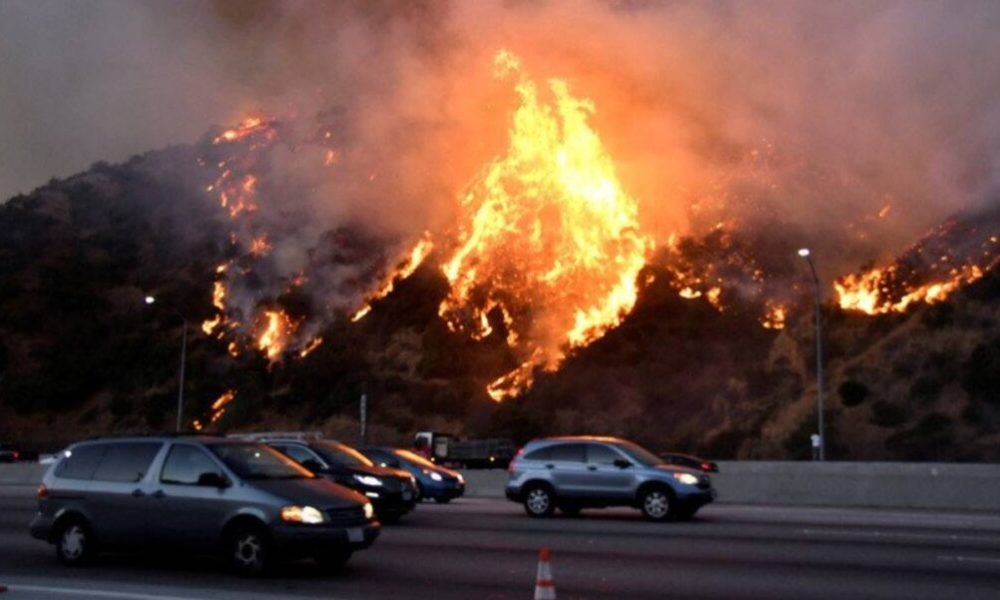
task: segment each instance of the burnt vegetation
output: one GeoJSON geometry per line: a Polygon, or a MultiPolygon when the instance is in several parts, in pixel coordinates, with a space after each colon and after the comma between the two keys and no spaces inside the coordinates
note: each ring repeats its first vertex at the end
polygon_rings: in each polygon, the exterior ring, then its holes
{"type": "MultiPolygon", "coordinates": [[[[517,364],[504,342],[503,319],[493,314],[494,333],[479,342],[452,332],[436,313],[449,288],[431,259],[374,305],[370,316],[354,324],[344,314],[320,330],[324,343],[303,359],[291,354],[273,365],[251,348],[231,357],[225,342],[203,334],[198,325],[213,314],[210,302],[216,265],[227,258],[227,218],[202,188],[207,178],[193,148],[178,147],[139,156],[121,165],[96,164],[86,173],[49,184],[0,206],[0,436],[29,439],[47,425],[46,438],[73,438],[86,433],[171,428],[175,410],[182,315],[190,322],[186,392],[188,416],[203,418],[214,400],[227,389],[237,390],[236,399],[212,428],[224,430],[276,427],[323,428],[350,440],[361,393],[369,395],[373,433],[384,442],[403,443],[414,430],[434,428],[472,435],[503,435],[521,442],[535,435],[580,432],[628,436],[659,450],[678,449],[720,458],[807,458],[815,420],[814,341],[808,299],[791,309],[785,330],[761,328],[761,298],[726,297],[721,312],[704,299],[679,298],[672,271],[654,264],[645,268],[639,301],[621,325],[587,347],[572,352],[558,372],[536,372],[535,384],[526,394],[498,405],[486,396],[483,385],[517,364]],[[150,307],[142,299],[150,292],[159,299],[150,307]]],[[[827,309],[827,417],[831,456],[836,459],[997,460],[1000,410],[1000,275],[991,272],[938,305],[916,307],[908,313],[871,317],[827,309]]],[[[374,243],[364,233],[343,228],[329,232],[317,260],[342,260],[374,243]]],[[[689,262],[709,261],[730,247],[707,240],[680,245],[689,262]]],[[[316,299],[292,294],[278,300],[293,315],[315,312],[316,299]]]]}

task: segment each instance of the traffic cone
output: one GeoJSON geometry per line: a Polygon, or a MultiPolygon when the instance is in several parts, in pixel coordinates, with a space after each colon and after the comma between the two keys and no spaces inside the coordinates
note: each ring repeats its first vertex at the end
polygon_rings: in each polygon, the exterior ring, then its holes
{"type": "Polygon", "coordinates": [[[556,600],[556,593],[550,565],[550,552],[548,547],[543,546],[540,550],[534,597],[534,600],[556,600]]]}

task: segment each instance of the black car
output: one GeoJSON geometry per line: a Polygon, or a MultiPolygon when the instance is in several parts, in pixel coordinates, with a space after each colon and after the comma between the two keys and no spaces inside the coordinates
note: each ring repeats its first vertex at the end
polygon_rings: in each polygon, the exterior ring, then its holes
{"type": "Polygon", "coordinates": [[[0,442],[0,463],[9,463],[16,462],[21,459],[21,453],[16,445],[4,442],[0,442]]]}
{"type": "Polygon", "coordinates": [[[378,466],[352,447],[335,441],[319,438],[301,439],[263,439],[266,444],[282,452],[310,471],[363,494],[371,501],[380,521],[387,523],[394,522],[414,508],[418,495],[415,479],[404,470],[378,466]]]}
{"type": "Polygon", "coordinates": [[[708,473],[719,473],[717,463],[691,455],[679,453],[665,453],[660,455],[666,464],[676,465],[702,471],[708,473]]]}
{"type": "Polygon", "coordinates": [[[405,470],[415,477],[421,498],[432,499],[439,503],[446,503],[463,495],[465,490],[465,480],[459,472],[436,465],[425,458],[409,450],[387,447],[368,447],[361,450],[366,456],[381,466],[399,468],[405,470]]]}

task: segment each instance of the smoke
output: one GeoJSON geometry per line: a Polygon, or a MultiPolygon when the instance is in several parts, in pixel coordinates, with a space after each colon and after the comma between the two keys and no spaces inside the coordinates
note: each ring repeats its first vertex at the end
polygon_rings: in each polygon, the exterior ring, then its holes
{"type": "MultiPolygon", "coordinates": [[[[662,242],[672,233],[700,233],[727,221],[763,237],[781,234],[790,245],[811,244],[828,276],[891,256],[949,214],[995,201],[1000,169],[1000,61],[1000,6],[993,2],[740,3],[634,2],[299,2],[235,1],[158,3],[13,0],[0,5],[0,110],[6,140],[0,151],[0,190],[7,196],[100,159],[119,159],[154,146],[193,140],[212,124],[236,121],[254,110],[286,120],[328,124],[341,157],[335,169],[319,170],[293,152],[272,157],[272,176],[310,182],[288,205],[301,207],[319,232],[358,222],[389,238],[414,239],[424,230],[447,230],[455,215],[455,199],[483,165],[502,150],[514,95],[508,84],[492,79],[491,58],[499,48],[509,48],[536,76],[566,78],[573,94],[595,101],[593,123],[615,161],[623,185],[640,203],[640,221],[662,242]]],[[[304,250],[275,248],[276,255],[304,257],[304,250]]]]}

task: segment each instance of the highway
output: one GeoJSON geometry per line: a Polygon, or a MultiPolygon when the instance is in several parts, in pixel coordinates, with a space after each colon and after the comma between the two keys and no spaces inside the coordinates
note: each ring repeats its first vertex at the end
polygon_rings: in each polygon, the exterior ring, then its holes
{"type": "Polygon", "coordinates": [[[284,565],[266,579],[248,580],[228,574],[219,560],[188,556],[104,555],[92,566],[76,569],[59,565],[50,546],[30,538],[26,529],[35,507],[30,487],[0,487],[0,585],[8,586],[0,600],[97,598],[165,600],[250,598],[401,599],[524,599],[532,596],[539,546],[549,545],[558,598],[792,598],[935,598],[1000,598],[1000,518],[999,514],[725,505],[708,506],[692,522],[657,524],[642,521],[635,510],[586,511],[578,518],[558,517],[543,521],[528,519],[519,506],[501,499],[464,498],[446,506],[423,504],[400,524],[386,527],[373,549],[356,554],[343,573],[324,573],[307,561],[284,565]]]}

